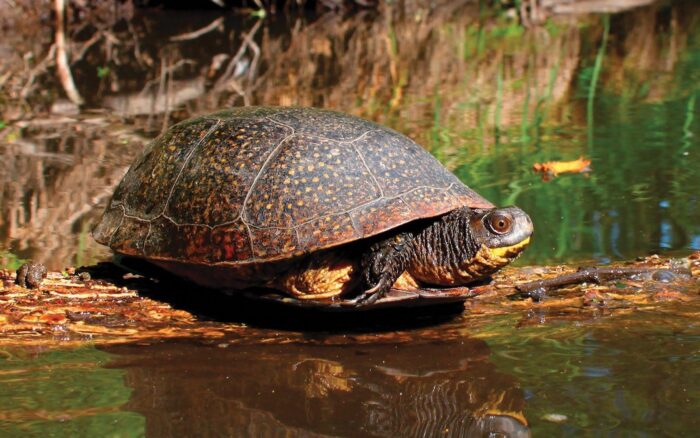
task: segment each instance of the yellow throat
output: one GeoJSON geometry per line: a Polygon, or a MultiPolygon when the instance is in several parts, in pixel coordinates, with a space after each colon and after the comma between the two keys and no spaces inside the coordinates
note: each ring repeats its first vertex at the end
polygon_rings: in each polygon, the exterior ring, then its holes
{"type": "Polygon", "coordinates": [[[494,248],[490,248],[489,251],[492,257],[503,258],[510,258],[518,254],[528,245],[530,241],[530,236],[517,244],[505,247],[494,248]]]}

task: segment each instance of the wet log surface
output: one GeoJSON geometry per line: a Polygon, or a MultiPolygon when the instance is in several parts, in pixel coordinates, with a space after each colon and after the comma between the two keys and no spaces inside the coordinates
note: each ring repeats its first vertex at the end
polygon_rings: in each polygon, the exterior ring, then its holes
{"type": "MultiPolygon", "coordinates": [[[[210,339],[214,342],[238,343],[276,343],[295,342],[319,331],[338,331],[350,333],[356,340],[367,334],[391,337],[396,330],[423,325],[439,326],[440,322],[458,317],[464,319],[460,326],[479,325],[497,315],[520,314],[519,324],[540,324],[560,320],[588,321],[613,314],[644,311],[662,312],[669,311],[700,315],[700,251],[687,257],[674,259],[653,256],[633,262],[580,269],[575,265],[509,268],[498,274],[490,283],[472,288],[475,296],[465,302],[438,307],[385,309],[344,314],[323,312],[249,300],[195,288],[176,281],[149,278],[129,273],[110,263],[50,273],[38,288],[29,289],[15,284],[16,274],[7,270],[0,271],[0,345],[69,346],[85,343],[104,344],[156,341],[177,338],[210,339]]],[[[447,335],[437,329],[436,336],[447,335]]]]}

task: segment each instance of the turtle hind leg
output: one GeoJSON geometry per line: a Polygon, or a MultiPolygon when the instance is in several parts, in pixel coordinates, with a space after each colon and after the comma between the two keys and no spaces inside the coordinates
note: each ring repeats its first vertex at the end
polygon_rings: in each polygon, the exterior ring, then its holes
{"type": "Polygon", "coordinates": [[[324,299],[342,295],[357,287],[357,263],[339,251],[328,251],[307,258],[291,267],[287,272],[271,281],[268,286],[283,291],[297,299],[303,300],[324,299]]]}
{"type": "Polygon", "coordinates": [[[409,233],[400,233],[371,245],[368,251],[364,254],[361,261],[362,275],[365,290],[348,302],[359,306],[371,304],[383,296],[389,291],[396,281],[406,270],[413,255],[412,243],[414,236],[409,233]]]}

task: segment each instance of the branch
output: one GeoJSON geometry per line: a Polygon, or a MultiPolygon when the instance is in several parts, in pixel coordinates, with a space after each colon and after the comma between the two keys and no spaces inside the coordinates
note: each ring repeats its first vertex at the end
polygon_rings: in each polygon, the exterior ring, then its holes
{"type": "Polygon", "coordinates": [[[103,34],[98,30],[93,35],[90,39],[83,43],[80,49],[72,54],[72,59],[71,64],[81,60],[84,56],[88,49],[89,49],[103,37],[103,34]]]}
{"type": "Polygon", "coordinates": [[[219,17],[208,25],[200,29],[195,31],[174,36],[168,39],[172,42],[191,40],[198,38],[201,36],[214,30],[219,30],[220,32],[223,28],[224,17],[219,17]]]}
{"type": "Polygon", "coordinates": [[[38,75],[44,73],[49,66],[53,64],[54,59],[56,52],[56,45],[55,43],[51,45],[45,58],[29,71],[28,78],[20,93],[21,99],[26,99],[29,95],[34,87],[34,81],[38,75]]]}
{"type": "Polygon", "coordinates": [[[581,269],[577,272],[565,274],[552,278],[534,281],[517,285],[514,287],[521,293],[527,295],[538,295],[544,292],[568,285],[577,284],[588,282],[599,284],[605,281],[609,281],[621,278],[628,278],[636,275],[649,274],[654,274],[660,271],[669,271],[675,274],[686,275],[690,275],[690,270],[682,268],[671,269],[656,267],[631,267],[599,268],[591,267],[581,269]]]}
{"type": "Polygon", "coordinates": [[[229,80],[233,79],[236,66],[246,52],[246,48],[254,52],[254,61],[257,62],[257,58],[259,55],[259,48],[253,38],[262,24],[262,20],[258,20],[248,33],[244,34],[242,38],[242,44],[237,52],[228,64],[224,73],[217,81],[214,87],[215,90],[219,90],[225,88],[229,80]]]}
{"type": "Polygon", "coordinates": [[[56,18],[56,32],[55,36],[56,56],[56,62],[59,79],[69,99],[78,106],[84,102],[75,85],[70,69],[66,48],[66,42],[64,25],[65,13],[65,0],[55,0],[56,18]]]}

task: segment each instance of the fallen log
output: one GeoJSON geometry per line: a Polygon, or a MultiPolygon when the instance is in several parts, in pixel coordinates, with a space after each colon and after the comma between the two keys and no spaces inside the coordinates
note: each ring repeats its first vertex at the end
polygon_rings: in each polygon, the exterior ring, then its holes
{"type": "Polygon", "coordinates": [[[561,265],[555,266],[507,268],[495,276],[491,282],[473,287],[473,297],[462,303],[447,305],[444,311],[433,308],[382,310],[347,315],[253,301],[243,297],[231,297],[185,284],[132,274],[110,263],[49,273],[37,288],[26,288],[16,284],[16,274],[7,270],[0,271],[0,345],[70,346],[83,343],[106,344],[158,341],[175,338],[195,338],[230,344],[236,342],[275,343],[296,342],[309,331],[334,329],[361,333],[419,324],[431,324],[462,317],[461,326],[482,324],[496,316],[507,314],[519,315],[520,324],[538,324],[554,320],[584,320],[621,312],[681,310],[690,315],[700,315],[700,251],[681,259],[671,259],[654,256],[637,261],[579,270],[574,266],[561,265]],[[557,293],[534,293],[540,291],[552,292],[556,287],[557,293]]]}

